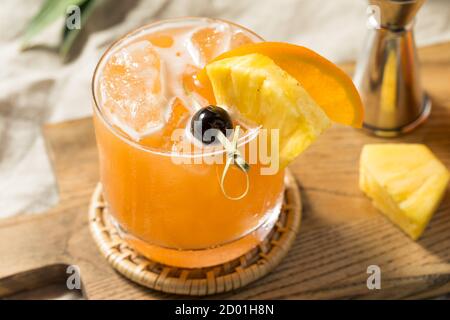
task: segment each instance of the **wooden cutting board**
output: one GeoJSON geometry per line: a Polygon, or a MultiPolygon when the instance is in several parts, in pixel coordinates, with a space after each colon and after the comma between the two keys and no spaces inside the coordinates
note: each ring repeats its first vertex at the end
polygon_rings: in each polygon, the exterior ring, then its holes
{"type": "MultiPolygon", "coordinates": [[[[357,130],[335,126],[290,166],[302,191],[304,214],[301,230],[293,247],[280,265],[268,276],[240,290],[214,297],[239,299],[330,298],[418,298],[433,297],[450,292],[450,197],[448,192],[422,238],[416,242],[412,241],[377,212],[358,187],[358,162],[361,148],[364,144],[389,141],[368,136],[357,130]],[[368,265],[378,265],[381,269],[381,290],[369,290],[366,285],[368,265]]],[[[100,254],[89,233],[87,222],[89,199],[98,180],[97,153],[91,119],[82,119],[43,127],[58,183],[61,199],[56,207],[41,215],[25,215],[0,221],[0,298],[51,283],[66,283],[66,265],[74,264],[80,267],[84,294],[90,299],[157,299],[178,297],[146,289],[127,280],[115,272],[100,254]]],[[[429,121],[413,133],[390,141],[426,143],[448,168],[450,164],[450,43],[421,49],[423,84],[433,100],[433,109],[429,121]]],[[[353,66],[347,65],[343,68],[350,72],[353,66]]]]}

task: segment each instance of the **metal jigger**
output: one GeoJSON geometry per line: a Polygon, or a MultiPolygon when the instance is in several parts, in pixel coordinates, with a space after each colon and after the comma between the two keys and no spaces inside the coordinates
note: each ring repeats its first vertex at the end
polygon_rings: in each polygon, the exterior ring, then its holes
{"type": "Polygon", "coordinates": [[[369,5],[370,14],[368,24],[370,31],[365,47],[357,64],[354,80],[362,99],[365,109],[364,128],[376,135],[386,137],[392,137],[413,130],[427,118],[431,109],[431,101],[422,89],[413,32],[414,17],[425,0],[369,0],[369,5]]]}

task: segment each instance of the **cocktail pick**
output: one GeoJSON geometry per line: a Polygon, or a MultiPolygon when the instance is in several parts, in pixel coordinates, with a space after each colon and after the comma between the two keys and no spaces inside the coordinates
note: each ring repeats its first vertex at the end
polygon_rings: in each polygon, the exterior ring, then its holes
{"type": "Polygon", "coordinates": [[[224,148],[226,152],[226,161],[224,169],[221,178],[220,183],[221,189],[223,193],[228,199],[233,200],[239,200],[245,197],[249,190],[249,180],[248,171],[250,170],[250,166],[244,159],[238,149],[238,144],[237,146],[239,135],[240,127],[238,124],[234,130],[233,135],[231,141],[218,129],[217,138],[224,148]],[[232,164],[236,165],[245,175],[246,179],[246,187],[244,192],[240,195],[235,197],[231,196],[226,192],[224,184],[226,176],[232,164]]]}

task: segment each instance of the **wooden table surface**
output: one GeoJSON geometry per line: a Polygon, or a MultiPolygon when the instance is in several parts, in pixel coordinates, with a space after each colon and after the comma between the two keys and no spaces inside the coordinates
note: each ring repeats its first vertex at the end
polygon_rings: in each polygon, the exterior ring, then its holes
{"type": "MultiPolygon", "coordinates": [[[[450,198],[448,190],[441,205],[421,239],[415,243],[380,215],[358,188],[358,164],[361,147],[366,143],[385,142],[415,142],[427,144],[446,166],[450,167],[450,43],[420,49],[423,83],[433,102],[431,118],[416,131],[404,137],[388,140],[368,136],[357,130],[336,125],[326,133],[291,166],[302,192],[304,216],[300,232],[291,250],[279,266],[266,277],[240,290],[210,298],[265,299],[382,298],[420,298],[433,297],[450,292],[450,198]],[[366,272],[368,265],[378,265],[381,269],[381,290],[369,290],[365,284],[368,276],[366,272]]],[[[164,294],[144,288],[129,281],[115,272],[100,255],[89,233],[87,222],[87,212],[89,199],[98,180],[97,155],[91,119],[83,119],[48,126],[44,128],[60,192],[60,203],[42,215],[24,215],[0,221],[0,298],[54,283],[66,283],[66,265],[76,264],[80,267],[84,294],[90,299],[147,299],[178,298],[173,295],[164,294]]],[[[342,67],[349,72],[353,69],[350,64],[342,67]]]]}

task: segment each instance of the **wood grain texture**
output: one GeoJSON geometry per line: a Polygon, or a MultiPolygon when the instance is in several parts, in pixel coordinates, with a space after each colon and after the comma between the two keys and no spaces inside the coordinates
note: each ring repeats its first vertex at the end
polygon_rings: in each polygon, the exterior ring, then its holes
{"type": "MultiPolygon", "coordinates": [[[[421,49],[419,53],[422,63],[422,77],[425,88],[432,98],[433,108],[430,119],[420,128],[405,137],[387,140],[368,136],[359,131],[336,125],[321,137],[317,142],[292,164],[291,168],[302,190],[304,216],[300,233],[288,255],[274,271],[262,279],[238,291],[213,297],[218,298],[251,299],[398,298],[422,298],[438,296],[450,292],[450,197],[448,189],[441,205],[421,239],[415,243],[377,212],[358,187],[358,164],[361,147],[367,143],[392,141],[426,143],[448,168],[450,161],[450,43],[421,49]],[[367,290],[367,267],[373,264],[380,266],[382,273],[382,290],[367,290]]],[[[6,296],[15,291],[28,289],[31,285],[23,280],[53,278],[41,272],[47,268],[49,273],[67,264],[77,264],[81,270],[85,294],[91,299],[158,299],[179,297],[146,289],[129,281],[115,272],[97,250],[88,230],[88,202],[98,180],[96,147],[91,119],[83,119],[44,127],[58,182],[60,194],[60,204],[45,214],[6,219],[0,222],[0,296],[6,296]],[[29,272],[36,269],[36,273],[30,277],[29,272]]],[[[342,67],[350,73],[352,68],[351,64],[342,67]]]]}

